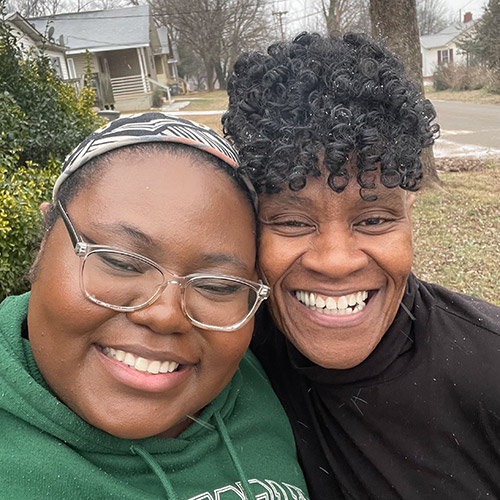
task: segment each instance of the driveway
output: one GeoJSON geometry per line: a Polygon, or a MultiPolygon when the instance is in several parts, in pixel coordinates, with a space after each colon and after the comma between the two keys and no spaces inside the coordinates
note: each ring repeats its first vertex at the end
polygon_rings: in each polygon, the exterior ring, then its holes
{"type": "Polygon", "coordinates": [[[475,157],[500,156],[500,105],[479,104],[449,101],[434,100],[433,103],[437,112],[437,121],[441,127],[441,136],[436,142],[434,152],[436,156],[471,156],[475,157]]]}

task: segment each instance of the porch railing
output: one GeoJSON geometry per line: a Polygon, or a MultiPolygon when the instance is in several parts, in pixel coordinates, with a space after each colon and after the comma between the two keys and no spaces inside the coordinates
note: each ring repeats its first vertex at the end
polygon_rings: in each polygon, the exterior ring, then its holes
{"type": "Polygon", "coordinates": [[[113,93],[115,97],[121,97],[136,94],[143,94],[151,91],[149,81],[145,80],[141,75],[134,75],[125,77],[111,78],[111,82],[113,93]]]}

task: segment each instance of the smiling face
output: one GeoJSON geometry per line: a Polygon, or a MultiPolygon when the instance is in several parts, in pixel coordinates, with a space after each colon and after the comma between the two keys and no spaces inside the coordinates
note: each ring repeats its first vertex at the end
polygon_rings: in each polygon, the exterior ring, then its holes
{"type": "Polygon", "coordinates": [[[260,267],[272,288],[269,308],[278,327],[301,353],[317,364],[326,368],[347,369],[357,365],[366,359],[375,348],[391,324],[398,310],[412,263],[411,212],[414,196],[399,188],[388,189],[379,184],[373,192],[378,197],[377,201],[365,201],[360,197],[358,185],[354,178],[342,193],[335,193],[329,188],[325,176],[309,179],[305,188],[295,193],[286,189],[277,194],[261,195],[259,217],[261,224],[259,250],[260,267]]]}
{"type": "MultiPolygon", "coordinates": [[[[63,221],[58,220],[45,242],[30,300],[28,318],[29,336],[35,359],[44,377],[58,398],[89,423],[115,436],[134,439],[158,435],[175,437],[189,425],[186,415],[196,415],[219,394],[232,377],[250,341],[253,325],[251,321],[235,332],[206,331],[193,326],[181,310],[179,285],[169,284],[155,303],[143,309],[128,313],[118,312],[96,305],[84,297],[79,285],[80,259],[75,253],[63,221]]],[[[166,152],[145,157],[123,152],[112,157],[97,180],[77,194],[66,208],[77,231],[85,240],[141,254],[179,276],[197,272],[230,275],[256,281],[254,227],[251,206],[226,173],[208,165],[166,152]]]]}

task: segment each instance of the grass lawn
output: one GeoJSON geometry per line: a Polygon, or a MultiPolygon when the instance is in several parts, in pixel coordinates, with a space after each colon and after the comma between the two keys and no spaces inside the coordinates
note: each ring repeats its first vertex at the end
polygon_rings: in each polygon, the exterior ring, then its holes
{"type": "Polygon", "coordinates": [[[425,96],[432,101],[433,100],[459,101],[464,102],[469,102],[479,104],[500,104],[500,95],[488,93],[484,89],[468,91],[453,91],[449,90],[441,91],[435,91],[432,86],[425,86],[425,96]]]}
{"type": "MultiPolygon", "coordinates": [[[[440,188],[427,188],[419,192],[413,213],[414,229],[415,263],[414,271],[421,279],[440,284],[453,290],[475,296],[500,305],[500,195],[500,160],[491,160],[484,168],[463,172],[449,172],[439,174],[444,186],[440,188]]],[[[188,98],[201,96],[182,109],[188,111],[223,110],[227,105],[227,96],[223,90],[209,93],[188,94],[188,98]]],[[[500,103],[500,96],[481,95],[481,90],[467,93],[443,92],[430,92],[427,97],[434,99],[465,100],[471,102],[500,103]]],[[[185,117],[207,125],[221,133],[220,115],[190,115],[185,117]]]]}
{"type": "Polygon", "coordinates": [[[222,129],[221,118],[222,114],[217,114],[215,115],[180,115],[180,116],[189,120],[192,120],[196,122],[207,126],[211,128],[217,132],[222,136],[222,129]]]}
{"type": "Polygon", "coordinates": [[[181,95],[174,98],[175,102],[189,101],[189,105],[182,109],[190,112],[195,111],[220,110],[225,110],[228,105],[228,99],[227,92],[223,90],[218,90],[210,92],[191,92],[186,95],[181,95]]]}
{"type": "Polygon", "coordinates": [[[422,279],[440,284],[450,289],[485,299],[500,306],[500,196],[500,161],[490,163],[483,171],[452,173],[443,173],[439,175],[443,183],[443,188],[428,188],[419,193],[413,213],[415,257],[415,272],[422,279]]]}

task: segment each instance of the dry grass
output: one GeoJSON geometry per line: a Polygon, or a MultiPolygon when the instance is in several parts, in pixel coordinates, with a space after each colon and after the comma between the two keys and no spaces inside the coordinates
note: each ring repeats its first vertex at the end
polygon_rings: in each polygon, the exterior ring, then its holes
{"type": "Polygon", "coordinates": [[[500,104],[500,95],[488,93],[484,89],[468,91],[453,91],[449,90],[443,91],[436,91],[430,86],[425,87],[425,94],[428,99],[433,100],[459,101],[464,102],[468,102],[480,104],[500,104]]]}
{"type": "Polygon", "coordinates": [[[227,92],[223,90],[219,90],[211,92],[191,92],[188,94],[179,96],[174,98],[175,102],[188,101],[191,103],[183,109],[190,112],[195,111],[220,110],[225,110],[228,105],[228,99],[227,92]]]}
{"type": "Polygon", "coordinates": [[[443,188],[426,189],[419,194],[413,214],[414,226],[415,261],[415,272],[422,279],[440,284],[450,289],[478,297],[500,305],[500,196],[500,162],[496,161],[486,165],[482,170],[442,173],[443,188]]]}
{"type": "Polygon", "coordinates": [[[189,105],[181,109],[180,112],[187,111],[190,113],[200,111],[202,114],[198,115],[179,115],[185,118],[192,120],[210,127],[222,135],[221,115],[223,111],[228,107],[228,97],[226,91],[218,90],[219,91],[207,92],[190,92],[189,94],[181,96],[175,98],[175,101],[189,101],[189,105]],[[203,111],[221,111],[221,114],[207,115],[203,115],[203,111]]]}
{"type": "Polygon", "coordinates": [[[217,114],[215,115],[180,115],[180,116],[189,120],[192,120],[196,122],[207,126],[211,128],[217,132],[222,135],[222,129],[221,118],[222,114],[217,114]]]}

